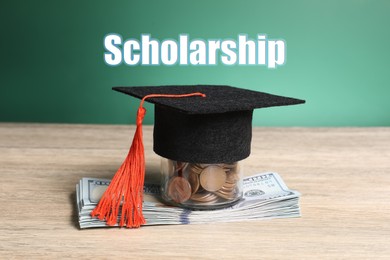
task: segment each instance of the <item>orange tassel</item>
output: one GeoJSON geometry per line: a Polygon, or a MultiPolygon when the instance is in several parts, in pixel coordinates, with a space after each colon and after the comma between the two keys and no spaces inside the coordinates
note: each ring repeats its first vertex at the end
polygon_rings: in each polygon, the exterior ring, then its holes
{"type": "Polygon", "coordinates": [[[141,101],[138,109],[136,123],[136,131],[130,148],[126,158],[114,176],[109,186],[106,190],[98,204],[91,213],[91,217],[97,217],[111,226],[117,224],[117,219],[120,212],[121,216],[119,223],[120,227],[136,228],[146,223],[142,212],[143,192],[145,172],[145,162],[144,147],[142,137],[142,122],[147,111],[143,106],[144,101],[149,98],[179,98],[195,96],[205,97],[205,94],[197,92],[195,93],[174,95],[168,94],[153,94],[145,96],[141,101]]]}

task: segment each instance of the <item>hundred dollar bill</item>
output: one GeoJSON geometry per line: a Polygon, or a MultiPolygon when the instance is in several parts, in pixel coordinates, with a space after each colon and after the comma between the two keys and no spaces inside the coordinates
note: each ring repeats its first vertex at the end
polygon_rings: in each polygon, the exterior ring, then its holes
{"type": "MultiPolygon", "coordinates": [[[[216,210],[204,211],[195,211],[166,205],[161,201],[160,194],[160,187],[156,184],[145,184],[144,189],[143,214],[147,225],[193,224],[198,223],[241,221],[275,218],[300,217],[299,199],[300,195],[299,192],[289,189],[277,173],[269,172],[243,178],[243,199],[236,204],[228,208],[216,210]]],[[[82,178],[76,186],[76,196],[80,228],[106,227],[106,223],[90,216],[91,211],[95,208],[102,195],[110,183],[109,179],[82,178]]]]}

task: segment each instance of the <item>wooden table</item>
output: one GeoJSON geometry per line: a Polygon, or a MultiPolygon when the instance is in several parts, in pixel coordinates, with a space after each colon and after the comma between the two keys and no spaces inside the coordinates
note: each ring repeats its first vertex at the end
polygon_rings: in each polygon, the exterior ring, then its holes
{"type": "MultiPolygon", "coordinates": [[[[244,163],[247,175],[265,171],[274,171],[279,173],[290,188],[296,189],[302,193],[301,204],[302,218],[233,223],[214,223],[202,225],[156,226],[130,230],[115,228],[79,230],[75,205],[75,186],[81,177],[111,178],[125,156],[134,131],[134,126],[7,124],[0,124],[0,259],[17,258],[96,258],[175,259],[259,259],[270,258],[301,259],[380,258],[390,258],[390,128],[255,128],[253,134],[252,154],[244,163]]],[[[144,127],[148,179],[159,171],[159,157],[152,152],[152,127],[144,127]]]]}

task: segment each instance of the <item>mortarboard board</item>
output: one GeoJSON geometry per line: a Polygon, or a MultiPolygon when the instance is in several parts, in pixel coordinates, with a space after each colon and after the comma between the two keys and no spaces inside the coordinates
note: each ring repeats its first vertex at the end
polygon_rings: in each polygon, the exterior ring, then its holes
{"type": "Polygon", "coordinates": [[[185,86],[126,87],[113,87],[114,90],[142,99],[137,118],[137,130],[127,158],[115,175],[113,180],[92,215],[106,220],[108,224],[116,224],[116,217],[119,213],[119,207],[122,202],[122,219],[120,226],[137,227],[144,223],[142,215],[142,194],[143,181],[145,168],[144,161],[141,124],[145,111],[141,104],[145,101],[155,104],[155,118],[153,138],[153,149],[160,156],[177,161],[197,163],[210,163],[233,162],[239,161],[249,156],[252,136],[252,119],[253,109],[300,104],[306,102],[302,100],[228,86],[214,85],[189,85],[185,86]],[[130,185],[130,195],[126,196],[122,190],[124,185],[130,185]],[[125,204],[130,202],[133,206],[127,209],[129,213],[123,214],[125,204]],[[110,187],[116,185],[116,189],[110,187]],[[133,176],[139,174],[138,178],[133,176]],[[141,198],[137,198],[138,194],[141,198]]]}
{"type": "Polygon", "coordinates": [[[205,98],[196,97],[180,98],[151,98],[146,101],[155,104],[154,143],[154,151],[159,155],[169,159],[186,162],[207,163],[234,162],[249,157],[252,132],[252,114],[254,109],[261,108],[299,104],[306,101],[228,86],[194,85],[196,86],[170,86],[148,87],[114,87],[115,90],[141,99],[149,94],[181,94],[199,92],[206,94],[205,98]]]}

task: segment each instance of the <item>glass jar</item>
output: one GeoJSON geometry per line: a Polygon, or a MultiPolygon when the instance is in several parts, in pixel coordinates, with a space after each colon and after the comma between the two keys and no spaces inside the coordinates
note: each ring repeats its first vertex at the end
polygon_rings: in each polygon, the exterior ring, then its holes
{"type": "Polygon", "coordinates": [[[230,206],[239,201],[242,197],[242,173],[241,168],[238,162],[230,163],[206,164],[180,162],[162,158],[161,161],[161,192],[163,200],[169,204],[190,209],[216,209],[230,206]]]}

